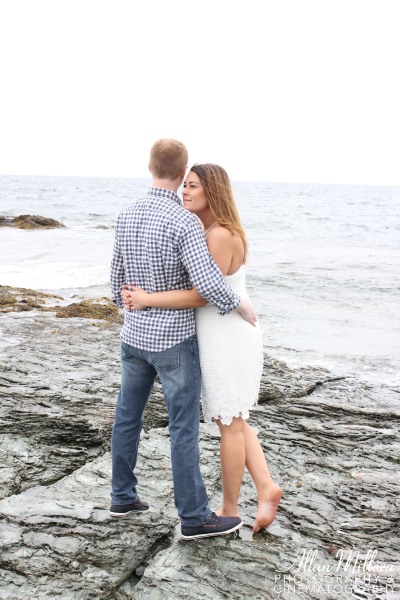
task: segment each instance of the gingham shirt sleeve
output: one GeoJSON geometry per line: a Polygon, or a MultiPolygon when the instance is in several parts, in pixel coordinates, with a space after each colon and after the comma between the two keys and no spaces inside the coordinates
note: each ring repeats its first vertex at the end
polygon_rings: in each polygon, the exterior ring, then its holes
{"type": "Polygon", "coordinates": [[[188,273],[190,281],[202,296],[217,307],[220,314],[223,315],[229,313],[237,307],[240,301],[240,297],[227,285],[221,272],[209,252],[199,225],[192,220],[181,237],[179,247],[180,257],[188,273]]]}
{"type": "Polygon", "coordinates": [[[122,300],[121,289],[122,285],[126,283],[126,278],[122,253],[121,252],[118,241],[118,237],[119,227],[122,216],[121,214],[117,221],[115,232],[115,236],[110,275],[112,299],[120,308],[124,307],[122,300]]]}

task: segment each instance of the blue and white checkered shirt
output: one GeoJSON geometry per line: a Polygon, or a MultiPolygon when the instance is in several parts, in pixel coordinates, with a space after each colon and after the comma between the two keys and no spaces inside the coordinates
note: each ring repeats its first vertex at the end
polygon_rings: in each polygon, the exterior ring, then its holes
{"type": "MultiPolygon", "coordinates": [[[[177,194],[166,189],[151,187],[146,194],[120,213],[116,225],[115,241],[111,269],[111,286],[113,299],[122,309],[121,287],[126,283],[131,283],[151,293],[169,290],[190,289],[194,286],[204,298],[217,306],[221,315],[229,313],[239,304],[240,298],[226,283],[224,278],[208,250],[197,217],[182,207],[181,202],[177,194]]],[[[181,342],[195,333],[194,309],[166,309],[153,308],[139,311],[124,311],[124,323],[121,333],[121,339],[128,344],[147,351],[161,351],[181,342]]]]}

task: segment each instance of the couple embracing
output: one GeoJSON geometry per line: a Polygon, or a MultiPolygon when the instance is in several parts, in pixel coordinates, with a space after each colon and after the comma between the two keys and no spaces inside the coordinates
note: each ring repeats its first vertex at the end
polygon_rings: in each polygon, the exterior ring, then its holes
{"type": "Polygon", "coordinates": [[[243,525],[238,513],[238,499],[245,465],[257,488],[258,506],[253,531],[266,527],[273,521],[281,496],[281,488],[273,482],[257,435],[247,422],[249,411],[257,402],[263,359],[262,334],[245,288],[246,239],[236,207],[229,178],[223,168],[213,164],[194,165],[187,174],[188,154],[185,146],[176,140],[162,138],[151,148],[149,168],[154,182],[147,193],[120,213],[117,221],[111,272],[111,287],[114,301],[125,310],[121,339],[122,378],[112,435],[112,486],[110,516],[117,517],[149,510],[149,505],[138,496],[135,470],[144,410],[156,376],[160,378],[168,412],[175,502],[181,522],[182,538],[191,539],[228,534],[243,525]],[[199,466],[199,429],[200,393],[205,421],[216,421],[221,433],[220,452],[223,499],[222,506],[215,512],[211,511],[199,466]],[[183,204],[177,193],[183,181],[183,204]]]}

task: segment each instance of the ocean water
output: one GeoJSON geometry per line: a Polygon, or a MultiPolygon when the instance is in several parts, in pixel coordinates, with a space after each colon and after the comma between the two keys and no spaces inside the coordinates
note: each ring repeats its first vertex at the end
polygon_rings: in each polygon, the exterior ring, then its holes
{"type": "MultiPolygon", "coordinates": [[[[339,375],[354,374],[367,381],[400,386],[400,187],[233,182],[234,192],[249,241],[248,288],[262,326],[266,351],[294,366],[307,364],[325,366],[339,375]]],[[[36,214],[61,220],[66,228],[46,231],[25,231],[8,228],[0,228],[0,284],[54,292],[71,297],[76,294],[87,296],[109,295],[108,280],[114,233],[113,227],[120,210],[148,188],[150,180],[97,178],[0,176],[0,215],[36,214]]]]}

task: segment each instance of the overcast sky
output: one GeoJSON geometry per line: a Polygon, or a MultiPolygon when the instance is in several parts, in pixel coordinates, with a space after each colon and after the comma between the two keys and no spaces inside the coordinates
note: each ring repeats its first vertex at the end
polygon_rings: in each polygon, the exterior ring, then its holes
{"type": "Polygon", "coordinates": [[[191,162],[217,162],[225,167],[233,180],[247,180],[400,185],[399,0],[387,0],[151,0],[0,0],[1,91],[0,96],[0,174],[69,175],[147,177],[148,150],[159,137],[176,137],[188,145],[191,162]]]}

